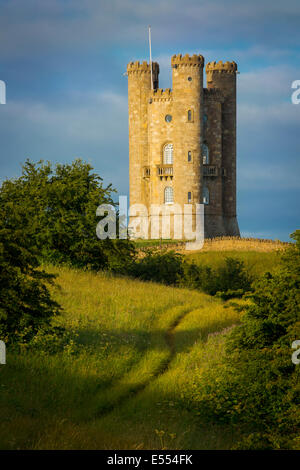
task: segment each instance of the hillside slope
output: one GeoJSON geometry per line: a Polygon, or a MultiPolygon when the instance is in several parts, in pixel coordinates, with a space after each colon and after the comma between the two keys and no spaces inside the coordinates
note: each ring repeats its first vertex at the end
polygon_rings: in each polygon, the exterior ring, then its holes
{"type": "Polygon", "coordinates": [[[222,352],[225,332],[240,319],[235,309],[218,300],[197,292],[80,271],[50,267],[49,271],[58,274],[57,286],[53,291],[55,298],[64,308],[63,315],[55,320],[56,325],[65,327],[68,334],[46,335],[38,338],[34,349],[24,348],[21,355],[8,350],[6,367],[1,370],[0,433],[0,448],[5,449],[133,449],[188,448],[192,449],[230,448],[234,443],[235,438],[231,430],[217,426],[203,427],[193,410],[183,409],[181,402],[181,388],[192,385],[192,376],[217,363],[222,352]]]}

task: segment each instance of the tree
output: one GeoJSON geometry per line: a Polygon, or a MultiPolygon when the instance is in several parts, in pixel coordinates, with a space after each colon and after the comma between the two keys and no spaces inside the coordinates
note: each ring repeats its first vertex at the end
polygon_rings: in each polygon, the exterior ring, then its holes
{"type": "Polygon", "coordinates": [[[28,160],[24,164],[21,177],[13,180],[8,180],[3,183],[0,194],[0,202],[7,210],[7,214],[13,214],[15,227],[22,231],[24,237],[31,240],[32,244],[36,246],[40,259],[54,263],[67,263],[82,268],[122,270],[133,254],[133,244],[126,240],[99,240],[96,235],[96,227],[99,220],[96,215],[96,209],[101,204],[108,204],[115,206],[112,197],[114,191],[110,185],[104,188],[101,177],[92,172],[92,166],[77,159],[70,165],[57,164],[54,169],[51,164],[41,161],[36,164],[28,160]]]}
{"type": "Polygon", "coordinates": [[[30,238],[24,237],[23,231],[15,225],[20,216],[19,211],[0,205],[0,338],[8,343],[12,341],[28,340],[42,327],[49,324],[52,317],[60,312],[59,304],[52,300],[47,285],[52,282],[54,277],[39,268],[39,263],[36,254],[36,248],[32,246],[30,238]]]}

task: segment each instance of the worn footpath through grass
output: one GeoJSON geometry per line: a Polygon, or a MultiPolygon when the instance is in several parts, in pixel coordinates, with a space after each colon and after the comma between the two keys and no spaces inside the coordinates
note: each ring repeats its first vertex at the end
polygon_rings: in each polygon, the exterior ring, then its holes
{"type": "Polygon", "coordinates": [[[215,426],[203,429],[197,416],[182,406],[181,397],[183,388],[193,386],[192,374],[218,361],[222,352],[224,335],[220,333],[239,321],[239,315],[234,309],[218,300],[197,292],[121,278],[62,268],[46,268],[59,275],[57,282],[60,287],[53,289],[54,296],[64,309],[63,315],[55,321],[56,325],[64,326],[69,334],[68,342],[60,342],[60,338],[44,338],[34,351],[24,347],[22,354],[7,350],[7,365],[0,371],[0,449],[90,449],[229,448],[234,438],[230,430],[215,426]]]}

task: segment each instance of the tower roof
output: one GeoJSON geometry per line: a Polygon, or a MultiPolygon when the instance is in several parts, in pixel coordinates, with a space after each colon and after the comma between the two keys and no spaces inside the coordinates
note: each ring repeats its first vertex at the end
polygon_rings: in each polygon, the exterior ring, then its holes
{"type": "Polygon", "coordinates": [[[191,56],[189,54],[185,54],[183,57],[181,53],[177,55],[173,55],[171,59],[171,65],[174,66],[199,66],[203,67],[204,63],[204,58],[203,56],[199,54],[199,55],[195,54],[191,56]]]}

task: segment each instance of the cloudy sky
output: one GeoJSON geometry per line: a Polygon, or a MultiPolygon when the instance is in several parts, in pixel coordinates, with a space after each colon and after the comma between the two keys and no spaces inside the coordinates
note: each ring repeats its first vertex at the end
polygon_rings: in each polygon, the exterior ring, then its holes
{"type": "Polygon", "coordinates": [[[69,162],[78,157],[90,162],[107,183],[111,182],[120,194],[128,194],[128,130],[126,63],[133,60],[144,60],[148,59],[147,26],[151,23],[153,59],[160,63],[160,88],[171,87],[170,56],[175,53],[201,53],[207,60],[235,60],[239,66],[238,85],[238,216],[242,235],[288,240],[289,234],[299,227],[300,201],[300,106],[291,103],[292,82],[300,79],[300,0],[254,0],[250,2],[229,0],[0,0],[0,79],[7,83],[7,105],[0,105],[0,179],[20,176],[22,163],[28,157],[35,161],[42,159],[57,162],[69,162]]]}

